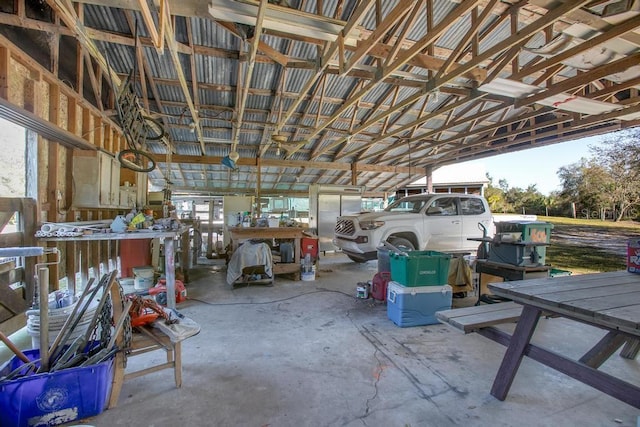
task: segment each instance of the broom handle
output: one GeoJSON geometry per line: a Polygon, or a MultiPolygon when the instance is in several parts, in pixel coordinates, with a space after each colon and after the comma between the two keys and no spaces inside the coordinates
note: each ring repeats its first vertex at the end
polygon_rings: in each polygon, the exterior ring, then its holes
{"type": "Polygon", "coordinates": [[[19,359],[25,363],[31,363],[31,359],[30,361],[27,356],[19,349],[13,343],[6,335],[0,331],[0,339],[14,354],[18,356],[19,359]]]}

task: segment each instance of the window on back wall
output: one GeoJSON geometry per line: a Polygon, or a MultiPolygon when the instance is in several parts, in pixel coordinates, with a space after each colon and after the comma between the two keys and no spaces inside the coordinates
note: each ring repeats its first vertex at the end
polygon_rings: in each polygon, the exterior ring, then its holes
{"type": "MultiPolygon", "coordinates": [[[[1,167],[0,174],[0,197],[25,197],[26,193],[26,175],[25,152],[26,144],[25,133],[25,129],[19,126],[0,118],[0,163],[1,167]]],[[[17,212],[16,211],[6,224],[4,219],[0,224],[4,226],[0,229],[0,233],[11,233],[16,232],[18,223],[17,212]]]]}
{"type": "MultiPolygon", "coordinates": [[[[26,174],[25,151],[26,146],[25,129],[0,117],[0,197],[9,197],[14,198],[25,197],[26,193],[26,174]]],[[[18,232],[20,224],[20,219],[17,212],[0,212],[0,234],[8,234],[18,232]]],[[[23,265],[23,258],[17,257],[0,258],[0,264],[13,263],[13,268],[23,265]]]]}
{"type": "Polygon", "coordinates": [[[0,164],[2,164],[2,170],[0,170],[0,197],[26,197],[26,133],[25,129],[0,117],[0,164]]]}

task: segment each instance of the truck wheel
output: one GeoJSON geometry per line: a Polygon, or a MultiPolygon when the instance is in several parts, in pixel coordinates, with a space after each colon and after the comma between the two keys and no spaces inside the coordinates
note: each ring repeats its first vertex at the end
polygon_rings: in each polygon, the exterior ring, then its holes
{"type": "Polygon", "coordinates": [[[409,240],[402,238],[397,237],[393,237],[388,239],[389,243],[394,246],[400,250],[407,251],[411,251],[415,250],[414,246],[409,240]]]}
{"type": "Polygon", "coordinates": [[[347,257],[352,261],[358,263],[365,263],[366,261],[365,259],[352,256],[347,254],[347,257]]]}

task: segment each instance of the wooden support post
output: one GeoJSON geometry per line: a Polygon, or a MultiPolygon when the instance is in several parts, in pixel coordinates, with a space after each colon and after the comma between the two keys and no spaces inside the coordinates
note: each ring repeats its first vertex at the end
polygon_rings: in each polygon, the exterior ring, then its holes
{"type": "Polygon", "coordinates": [[[165,237],[164,240],[165,273],[167,294],[167,307],[175,309],[176,305],[175,288],[175,246],[173,237],[165,237]]]}
{"type": "Polygon", "coordinates": [[[190,259],[190,233],[187,231],[180,236],[181,242],[181,254],[180,252],[181,259],[180,261],[183,278],[184,283],[188,283],[189,279],[190,259]]]}
{"type": "Polygon", "coordinates": [[[91,247],[90,242],[80,242],[80,272],[81,288],[84,289],[88,283],[89,277],[89,269],[90,263],[89,265],[90,249],[91,247]]]}
{"type": "Polygon", "coordinates": [[[92,241],[91,244],[90,260],[90,264],[93,269],[93,277],[98,278],[101,276],[100,267],[100,243],[102,242],[96,241],[92,241]]]}
{"type": "MultiPolygon", "coordinates": [[[[112,408],[116,406],[122,384],[124,380],[124,372],[126,365],[126,359],[122,351],[117,351],[114,362],[114,376],[112,381],[111,394],[109,398],[108,408],[112,408]]],[[[117,282],[113,280],[111,287],[111,294],[113,310],[113,316],[114,324],[117,324],[120,317],[127,315],[123,311],[123,304],[117,282]]],[[[124,333],[122,328],[115,341],[118,348],[123,348],[124,342],[124,333]]]]}
{"type": "Polygon", "coordinates": [[[351,166],[351,185],[357,186],[357,165],[356,163],[352,163],[351,166]]]}
{"type": "Polygon", "coordinates": [[[215,204],[214,199],[209,199],[209,209],[207,223],[207,255],[206,253],[207,258],[212,258],[213,254],[213,223],[214,214],[215,210],[214,211],[215,204]]]}
{"type": "Polygon", "coordinates": [[[49,328],[48,307],[49,285],[49,270],[45,266],[38,269],[39,294],[40,328],[40,347],[41,369],[45,372],[47,372],[49,368],[49,328]]]}
{"type": "Polygon", "coordinates": [[[10,51],[5,47],[0,47],[0,97],[4,99],[8,99],[9,89],[9,77],[10,55],[10,51]]]}
{"type": "Polygon", "coordinates": [[[79,263],[78,260],[79,256],[78,245],[75,241],[71,241],[64,244],[66,252],[66,261],[65,265],[67,281],[67,286],[70,292],[71,292],[75,295],[77,291],[76,278],[76,273],[78,270],[79,263]]]}
{"type": "Polygon", "coordinates": [[[256,172],[257,177],[256,196],[256,211],[255,213],[257,218],[259,218],[261,214],[261,205],[260,201],[261,197],[261,157],[256,158],[256,167],[257,165],[256,172]]]}

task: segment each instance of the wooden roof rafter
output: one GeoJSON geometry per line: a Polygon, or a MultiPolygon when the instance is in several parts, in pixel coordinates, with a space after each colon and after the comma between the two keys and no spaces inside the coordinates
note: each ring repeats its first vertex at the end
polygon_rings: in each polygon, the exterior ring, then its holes
{"type": "MultiPolygon", "coordinates": [[[[60,49],[69,43],[68,36],[94,41],[111,60],[136,61],[140,65],[136,89],[145,108],[162,118],[180,153],[202,153],[206,147],[207,176],[201,179],[190,167],[177,164],[172,167],[172,178],[181,186],[220,188],[230,184],[241,192],[248,188],[245,181],[258,177],[250,171],[252,158],[283,161],[269,168],[262,187],[295,190],[312,182],[354,183],[387,189],[410,177],[390,178],[398,171],[388,165],[438,165],[503,152],[640,124],[633,99],[638,93],[640,77],[623,68],[640,59],[634,56],[634,46],[640,49],[639,17],[599,16],[600,6],[581,1],[532,0],[507,3],[494,0],[461,1],[431,0],[389,3],[378,0],[308,0],[293,2],[289,8],[265,6],[270,9],[319,22],[337,23],[341,36],[331,40],[297,32],[292,19],[286,31],[275,25],[252,37],[248,32],[240,46],[256,46],[254,54],[237,46],[238,24],[216,20],[207,3],[196,0],[127,1],[123,0],[47,0],[71,9],[67,21],[56,13],[50,22],[31,20],[26,0],[15,0],[19,8],[0,14],[0,23],[11,27],[5,33],[13,40],[52,34],[60,39],[60,49]],[[148,9],[145,27],[160,30],[162,20],[168,19],[177,33],[175,44],[185,76],[183,82],[175,73],[168,58],[158,58],[157,39],[151,31],[135,40],[131,27],[122,29],[122,16],[141,18],[145,5],[148,9]],[[240,174],[230,174],[215,162],[231,148],[225,144],[245,98],[244,111],[240,154],[250,162],[240,162],[240,174]],[[188,132],[188,121],[177,119],[176,111],[190,111],[184,88],[188,88],[196,112],[211,110],[217,114],[215,120],[201,120],[200,129],[213,140],[205,142],[188,132]],[[575,66],[580,57],[590,57],[599,46],[616,51],[617,59],[603,68],[575,66]],[[239,60],[259,64],[260,76],[236,86],[225,70],[235,69],[239,60]],[[569,113],[570,105],[541,107],[550,102],[547,97],[563,94],[579,97],[578,111],[606,111],[608,102],[617,114],[569,113]],[[308,141],[283,158],[277,159],[271,137],[277,127],[291,141],[308,141]],[[577,37],[569,49],[547,53],[542,51],[560,35],[577,37]],[[73,20],[74,10],[84,34],[78,36],[73,20]],[[503,116],[508,123],[517,116],[522,120],[498,127],[503,116]],[[294,182],[292,173],[304,176],[304,183],[294,182]],[[171,7],[171,14],[159,10],[164,2],[171,7]],[[215,64],[217,72],[211,72],[208,64],[215,64]],[[364,165],[376,165],[376,170],[368,170],[364,165]],[[336,167],[342,163],[356,168],[336,167]]],[[[66,49],[49,65],[59,79],[77,75],[72,86],[92,104],[106,97],[98,91],[109,78],[96,57],[83,54],[69,61],[74,52],[66,49]]],[[[211,0],[238,10],[249,2],[255,9],[252,19],[256,24],[260,0],[211,0]]],[[[162,185],[163,174],[150,173],[153,185],[162,185]]],[[[94,142],[108,150],[115,145],[99,137],[94,142]]],[[[58,43],[53,40],[47,53],[54,52],[58,43]]],[[[156,143],[149,145],[154,153],[161,150],[156,143]]]]}
{"type": "Polygon", "coordinates": [[[447,16],[409,49],[403,50],[392,64],[383,68],[380,76],[371,81],[357,93],[345,100],[341,107],[334,112],[329,119],[315,129],[308,138],[313,138],[332,123],[354,104],[368,93],[379,83],[401,67],[440,37],[451,24],[459,19],[469,11],[476,4],[478,0],[466,0],[457,6],[454,12],[447,16]]]}
{"type": "MultiPolygon", "coordinates": [[[[304,95],[311,89],[322,75],[324,70],[328,67],[330,61],[339,50],[339,42],[335,42],[330,44],[326,52],[321,59],[320,65],[313,76],[309,79],[305,85],[300,91],[301,96],[296,99],[285,113],[281,122],[277,124],[275,132],[279,132],[284,125],[290,118],[298,108],[304,99],[304,95]]],[[[342,39],[349,37],[350,33],[355,31],[357,26],[367,13],[375,4],[375,0],[362,0],[357,7],[348,23],[343,29],[340,35],[342,39]]]]}

